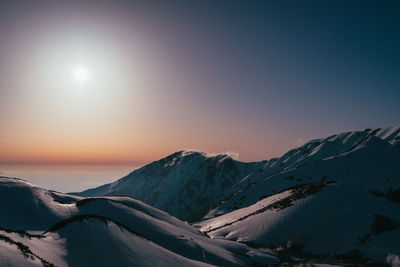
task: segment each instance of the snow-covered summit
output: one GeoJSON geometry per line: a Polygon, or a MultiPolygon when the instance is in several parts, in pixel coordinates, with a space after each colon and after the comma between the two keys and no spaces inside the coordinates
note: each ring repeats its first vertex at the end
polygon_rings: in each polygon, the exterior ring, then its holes
{"type": "Polygon", "coordinates": [[[187,220],[192,221],[201,217],[218,202],[224,198],[224,191],[228,192],[231,187],[240,181],[247,175],[259,169],[265,164],[264,162],[246,163],[234,160],[229,154],[212,154],[191,150],[184,150],[175,153],[158,161],[149,164],[135,171],[115,182],[74,194],[81,196],[124,195],[139,199],[150,205],[163,210],[183,220],[187,220]]]}

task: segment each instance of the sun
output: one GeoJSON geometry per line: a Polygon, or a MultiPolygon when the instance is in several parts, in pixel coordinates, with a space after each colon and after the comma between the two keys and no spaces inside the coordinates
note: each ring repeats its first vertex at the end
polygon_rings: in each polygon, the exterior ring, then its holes
{"type": "Polygon", "coordinates": [[[84,82],[88,81],[89,77],[89,73],[88,69],[83,66],[79,66],[73,70],[73,76],[76,81],[80,83],[84,83],[84,82]]]}

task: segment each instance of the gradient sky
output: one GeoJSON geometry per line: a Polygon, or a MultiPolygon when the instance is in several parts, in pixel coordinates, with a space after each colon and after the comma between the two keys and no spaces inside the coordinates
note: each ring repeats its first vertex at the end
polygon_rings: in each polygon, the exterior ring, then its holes
{"type": "Polygon", "coordinates": [[[243,161],[263,160],[278,156],[310,139],[327,136],[339,132],[400,124],[400,1],[137,1],[0,1],[0,164],[72,163],[77,164],[139,164],[155,160],[184,148],[191,148],[214,152],[235,151],[243,161]],[[82,85],[73,80],[72,72],[79,65],[85,65],[90,73],[90,80],[82,85]]]}

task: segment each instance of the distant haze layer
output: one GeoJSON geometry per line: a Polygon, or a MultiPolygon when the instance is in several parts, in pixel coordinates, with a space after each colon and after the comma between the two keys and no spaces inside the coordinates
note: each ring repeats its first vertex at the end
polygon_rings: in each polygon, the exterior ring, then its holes
{"type": "Polygon", "coordinates": [[[138,168],[138,166],[131,166],[121,165],[117,166],[109,165],[32,165],[0,165],[0,176],[4,176],[21,178],[37,186],[51,190],[55,190],[59,192],[73,192],[80,191],[112,182],[128,174],[133,170],[138,168]]]}

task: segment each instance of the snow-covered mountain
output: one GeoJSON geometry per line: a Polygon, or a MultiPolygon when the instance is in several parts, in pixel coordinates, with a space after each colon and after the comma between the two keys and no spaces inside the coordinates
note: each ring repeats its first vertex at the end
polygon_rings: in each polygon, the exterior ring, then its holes
{"type": "Polygon", "coordinates": [[[332,136],[324,139],[314,140],[297,149],[288,152],[281,158],[270,161],[265,167],[263,172],[251,174],[246,179],[250,186],[239,190],[205,216],[203,220],[195,225],[203,232],[214,238],[225,238],[252,244],[258,246],[287,248],[288,244],[309,253],[320,254],[345,254],[351,251],[359,253],[364,257],[382,261],[389,255],[400,255],[400,247],[397,242],[400,238],[400,151],[399,146],[400,126],[381,130],[366,130],[362,132],[350,132],[332,136]]]}
{"type": "MultiPolygon", "coordinates": [[[[196,221],[203,217],[209,210],[216,207],[239,192],[268,177],[312,164],[311,169],[319,162],[332,157],[337,157],[356,150],[365,145],[372,137],[381,142],[381,147],[377,148],[377,153],[385,154],[384,144],[393,151],[400,150],[400,126],[382,129],[367,129],[363,131],[348,132],[331,136],[326,138],[313,140],[298,148],[291,150],[279,158],[274,158],[268,161],[249,163],[240,162],[224,154],[216,155],[193,151],[181,151],[147,165],[112,183],[78,193],[72,194],[86,197],[97,196],[125,195],[141,200],[150,205],[165,211],[183,220],[196,221]]],[[[219,214],[230,211],[242,206],[235,201],[227,203],[214,211],[219,214]]],[[[344,162],[348,168],[357,173],[361,163],[354,163],[350,161],[344,162]]],[[[370,165],[374,172],[382,172],[379,166],[370,165]]],[[[371,190],[381,191],[380,187],[371,186],[371,190]]],[[[332,170],[326,169],[323,176],[328,175],[332,170]]],[[[245,205],[256,203],[254,198],[252,203],[240,201],[245,205]]],[[[263,190],[262,195],[267,195],[272,193],[263,190]]],[[[390,188],[390,183],[386,183],[386,189],[390,188]]],[[[375,161],[373,154],[369,161],[375,161]]],[[[375,175],[378,182],[381,178],[375,175]]],[[[323,168],[331,168],[329,165],[323,168]]]]}
{"type": "Polygon", "coordinates": [[[118,180],[118,181],[79,193],[73,193],[73,194],[86,197],[95,196],[126,195],[138,199],[154,207],[161,209],[182,220],[193,221],[200,218],[204,215],[220,201],[229,194],[231,188],[249,174],[261,168],[266,162],[246,163],[237,161],[225,154],[214,155],[201,152],[185,150],[173,154],[167,157],[143,167],[118,180]]]}
{"type": "Polygon", "coordinates": [[[395,241],[400,239],[400,126],[382,129],[369,129],[338,134],[325,138],[313,140],[288,152],[281,157],[257,163],[242,163],[223,155],[214,156],[192,151],[182,151],[144,167],[113,183],[80,193],[84,196],[117,195],[130,195],[184,219],[193,221],[202,217],[195,226],[208,235],[214,238],[224,238],[245,242],[256,246],[282,248],[286,251],[289,243],[297,249],[301,247],[301,253],[313,253],[318,255],[356,253],[356,256],[371,258],[383,261],[389,254],[400,255],[400,248],[395,241]]]}
{"type": "Polygon", "coordinates": [[[84,198],[55,192],[36,187],[20,179],[0,177],[0,266],[189,266],[228,266],[258,264],[271,264],[278,263],[277,259],[270,251],[263,249],[253,249],[244,244],[225,240],[213,240],[203,235],[196,229],[164,212],[151,207],[140,201],[127,197],[84,198]]]}
{"type": "Polygon", "coordinates": [[[225,213],[255,203],[261,197],[269,196],[294,185],[323,180],[329,180],[344,183],[354,187],[362,188],[375,194],[400,202],[400,126],[383,129],[368,129],[358,132],[348,132],[321,139],[313,140],[298,148],[291,150],[279,158],[272,159],[265,164],[261,170],[252,173],[240,182],[241,188],[236,188],[233,194],[206,215],[207,218],[225,213]]]}

